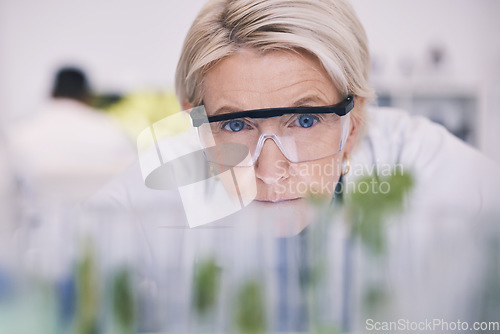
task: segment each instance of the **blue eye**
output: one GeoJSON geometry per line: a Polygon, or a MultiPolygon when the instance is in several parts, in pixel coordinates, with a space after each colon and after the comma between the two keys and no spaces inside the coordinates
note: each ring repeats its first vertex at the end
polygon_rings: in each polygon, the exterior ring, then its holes
{"type": "Polygon", "coordinates": [[[242,120],[231,120],[223,124],[222,128],[233,132],[238,132],[244,129],[245,127],[245,122],[242,120]]]}
{"type": "Polygon", "coordinates": [[[317,117],[313,115],[300,115],[297,120],[298,125],[303,128],[308,128],[312,126],[317,122],[319,121],[318,117],[317,117]]]}

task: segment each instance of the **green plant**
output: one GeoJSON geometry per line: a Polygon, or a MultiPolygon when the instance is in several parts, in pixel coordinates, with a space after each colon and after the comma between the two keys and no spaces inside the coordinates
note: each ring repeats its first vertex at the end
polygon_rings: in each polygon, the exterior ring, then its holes
{"type": "Polygon", "coordinates": [[[121,333],[133,333],[135,329],[136,313],[135,302],[133,292],[131,279],[129,271],[126,269],[120,269],[115,275],[113,282],[113,294],[112,298],[113,304],[113,313],[116,323],[119,325],[121,333]]]}
{"type": "Polygon", "coordinates": [[[241,334],[260,334],[265,332],[267,326],[265,306],[264,296],[261,284],[256,280],[249,280],[243,284],[237,296],[237,300],[235,318],[237,328],[241,334]]]}
{"type": "Polygon", "coordinates": [[[218,284],[220,270],[213,258],[211,258],[198,262],[195,268],[194,287],[194,304],[196,311],[200,316],[204,316],[209,313],[209,311],[215,307],[218,292],[219,282],[218,284]]]}
{"type": "Polygon", "coordinates": [[[98,280],[93,251],[88,244],[85,248],[82,260],[77,266],[77,298],[76,315],[74,331],[75,334],[93,334],[98,332],[98,317],[99,301],[98,280]]]}
{"type": "Polygon", "coordinates": [[[361,187],[356,187],[346,202],[348,219],[352,225],[352,231],[354,235],[360,238],[364,245],[376,254],[380,254],[385,250],[384,223],[389,216],[402,210],[405,196],[410,191],[414,184],[413,178],[411,174],[396,170],[392,175],[384,177],[380,177],[376,175],[365,177],[359,180],[357,184],[365,184],[371,186],[365,188],[369,191],[360,191],[361,187]]]}

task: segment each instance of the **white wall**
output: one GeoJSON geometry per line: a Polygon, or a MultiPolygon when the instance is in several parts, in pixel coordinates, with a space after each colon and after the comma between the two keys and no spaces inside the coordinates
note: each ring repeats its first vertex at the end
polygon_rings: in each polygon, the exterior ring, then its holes
{"type": "Polygon", "coordinates": [[[390,79],[398,79],[398,61],[404,58],[411,58],[418,63],[424,60],[429,46],[439,42],[447,48],[451,69],[451,74],[455,79],[468,84],[480,84],[485,80],[490,83],[494,81],[500,82],[500,39],[496,36],[500,30],[500,1],[494,0],[426,0],[412,1],[390,0],[352,0],[359,16],[366,28],[373,55],[386,59],[387,75],[390,79]]]}
{"type": "MultiPolygon", "coordinates": [[[[88,0],[84,1],[52,0],[0,0],[0,117],[11,119],[30,111],[46,96],[54,68],[64,62],[80,63],[87,69],[97,89],[105,91],[127,91],[135,89],[172,87],[174,70],[185,33],[204,0],[88,0]]],[[[497,35],[500,30],[500,0],[352,0],[368,33],[373,54],[383,66],[383,72],[378,74],[378,79],[389,84],[397,84],[406,79],[400,74],[399,63],[402,59],[415,63],[415,76],[424,70],[428,47],[434,43],[442,43],[446,48],[449,61],[445,81],[478,90],[481,100],[481,149],[500,161],[499,135],[495,133],[499,127],[500,97],[500,39],[497,35]]]]}
{"type": "Polygon", "coordinates": [[[141,88],[161,88],[172,85],[176,63],[184,37],[193,19],[204,1],[200,0],[178,1],[156,0],[87,0],[83,1],[51,0],[0,0],[0,87],[1,95],[0,110],[10,118],[29,111],[46,95],[53,71],[61,63],[69,62],[83,65],[88,71],[97,89],[123,91],[141,88]]]}
{"type": "Polygon", "coordinates": [[[478,96],[479,119],[478,142],[479,148],[486,154],[500,162],[500,107],[500,39],[497,34],[500,30],[500,1],[494,0],[428,0],[412,1],[390,0],[351,0],[368,34],[372,54],[382,66],[382,73],[374,73],[375,81],[394,86],[408,84],[409,80],[415,86],[432,85],[454,86],[460,90],[471,91],[478,96]],[[430,75],[426,67],[429,47],[436,44],[442,44],[446,51],[447,65],[439,75],[430,75]],[[405,76],[401,73],[400,66],[401,61],[412,62],[414,69],[412,76],[405,76]]]}

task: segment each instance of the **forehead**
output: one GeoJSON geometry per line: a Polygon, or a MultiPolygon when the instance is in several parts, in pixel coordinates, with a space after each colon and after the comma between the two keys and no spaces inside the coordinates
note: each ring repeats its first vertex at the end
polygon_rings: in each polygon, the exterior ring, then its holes
{"type": "Polygon", "coordinates": [[[233,109],[252,109],[289,106],[299,100],[312,99],[316,105],[325,104],[332,104],[340,100],[336,89],[329,76],[316,58],[304,53],[288,51],[274,51],[261,54],[249,49],[245,49],[220,61],[207,72],[204,78],[204,103],[208,110],[213,110],[228,105],[233,109]]]}

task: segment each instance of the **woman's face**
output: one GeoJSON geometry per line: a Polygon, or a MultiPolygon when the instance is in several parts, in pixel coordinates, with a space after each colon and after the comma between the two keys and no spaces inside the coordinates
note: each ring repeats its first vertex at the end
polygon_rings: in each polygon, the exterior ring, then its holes
{"type": "MultiPolygon", "coordinates": [[[[341,102],[341,96],[320,64],[314,57],[296,52],[274,51],[262,55],[246,48],[235,55],[225,58],[208,71],[204,78],[204,104],[208,115],[265,108],[307,106],[327,106],[341,102]]],[[[341,152],[316,160],[299,163],[293,163],[286,159],[284,155],[273,140],[265,140],[258,159],[250,172],[239,171],[240,175],[248,175],[246,181],[238,180],[240,191],[244,193],[246,189],[254,189],[256,184],[257,195],[255,199],[260,204],[276,207],[298,206],[309,195],[321,195],[331,199],[340,175],[342,159],[345,151],[351,149],[355,139],[355,132],[352,127],[348,141],[341,152]]]]}

